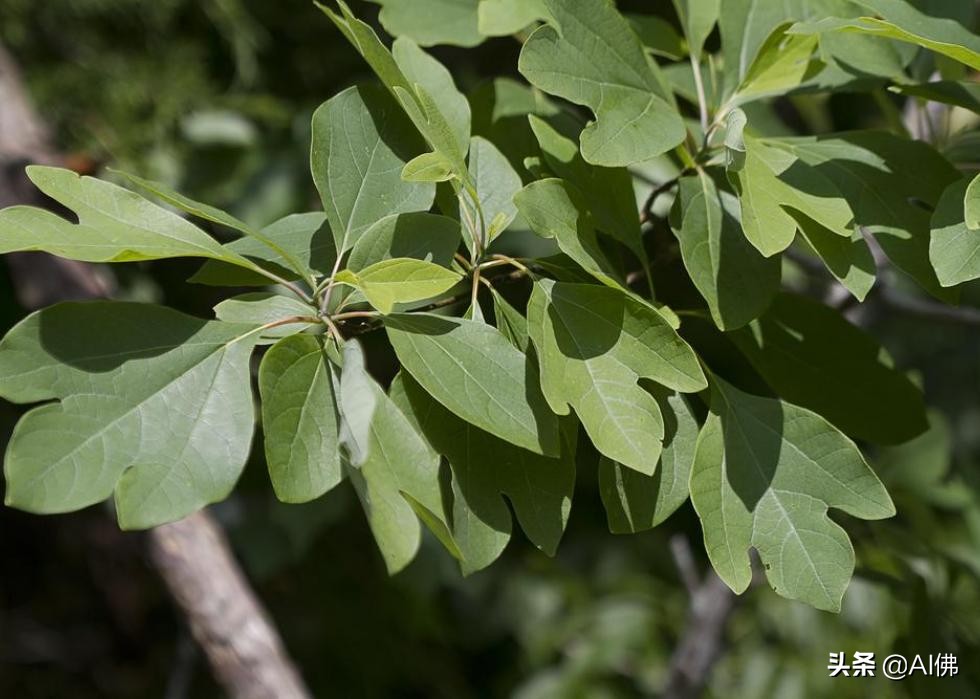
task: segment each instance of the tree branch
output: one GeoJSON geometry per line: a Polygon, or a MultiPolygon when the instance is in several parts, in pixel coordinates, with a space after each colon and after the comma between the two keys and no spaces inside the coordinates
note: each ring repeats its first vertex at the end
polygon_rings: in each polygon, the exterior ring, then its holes
{"type": "Polygon", "coordinates": [[[727,585],[709,567],[703,579],[699,581],[687,539],[682,535],[676,535],[670,542],[671,550],[685,585],[692,591],[687,623],[670,662],[668,677],[662,696],[666,699],[694,699],[702,694],[713,666],[721,654],[727,622],[736,604],[737,598],[727,585]]]}

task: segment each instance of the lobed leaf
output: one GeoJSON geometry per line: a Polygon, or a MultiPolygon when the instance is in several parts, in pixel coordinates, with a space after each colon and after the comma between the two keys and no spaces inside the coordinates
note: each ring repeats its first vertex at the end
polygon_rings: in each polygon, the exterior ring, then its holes
{"type": "Polygon", "coordinates": [[[854,568],[854,551],[846,532],[826,514],[831,507],[866,520],[891,517],[895,511],[889,495],[852,442],[817,414],[782,401],[745,394],[717,377],[712,379],[711,412],[699,435],[690,483],[691,499],[703,525],[705,547],[715,571],[737,593],[745,590],[753,578],[748,549],[754,546],[764,563],[768,580],[778,594],[830,611],[839,611],[843,594],[854,568]]]}
{"type": "Polygon", "coordinates": [[[614,166],[628,165],[660,155],[679,145],[686,135],[683,121],[673,105],[671,96],[655,63],[645,55],[642,45],[627,21],[608,0],[580,0],[570,3],[554,0],[545,0],[550,24],[537,29],[525,43],[519,61],[519,70],[532,84],[549,93],[590,108],[597,118],[581,134],[581,151],[586,161],[599,165],[614,166]]]}
{"type": "Polygon", "coordinates": [[[55,401],[30,410],[17,424],[5,455],[6,504],[35,513],[69,512],[99,502],[114,494],[119,524],[126,529],[147,528],[178,519],[229,495],[248,457],[254,424],[253,401],[249,385],[249,359],[257,337],[255,325],[200,320],[157,305],[117,302],[61,303],[30,315],[10,331],[0,343],[0,396],[17,403],[55,401]]]}

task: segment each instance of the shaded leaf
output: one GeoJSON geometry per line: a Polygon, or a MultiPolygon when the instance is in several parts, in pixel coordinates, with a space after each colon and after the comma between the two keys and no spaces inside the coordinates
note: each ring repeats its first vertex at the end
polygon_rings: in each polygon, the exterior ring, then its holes
{"type": "Polygon", "coordinates": [[[394,314],[384,318],[388,336],[404,369],[437,400],[456,415],[508,442],[540,454],[558,455],[558,422],[540,394],[537,378],[523,353],[513,347],[499,331],[479,321],[454,319],[428,314],[415,313],[410,315],[394,314]]]}
{"type": "Polygon", "coordinates": [[[580,138],[583,157],[590,163],[611,166],[628,165],[657,156],[679,145],[686,135],[682,119],[670,102],[671,98],[655,64],[646,56],[642,45],[625,18],[607,0],[579,0],[574,3],[545,0],[552,24],[538,28],[525,43],[520,56],[519,70],[534,85],[547,92],[590,108],[597,119],[587,126],[580,138]]]}
{"type": "Polygon", "coordinates": [[[17,403],[53,401],[29,411],[16,426],[5,457],[6,504],[35,513],[69,512],[99,502],[115,494],[116,514],[123,529],[146,528],[181,518],[229,495],[248,457],[254,424],[253,401],[249,384],[249,360],[256,337],[254,325],[200,320],[157,305],[115,302],[64,303],[36,312],[13,328],[0,343],[0,396],[17,403]]]}
{"type": "Polygon", "coordinates": [[[931,220],[932,234],[929,250],[929,258],[936,271],[940,284],[946,287],[980,278],[980,229],[970,228],[964,219],[964,200],[968,195],[974,196],[970,189],[972,183],[967,179],[963,179],[948,187],[941,197],[931,220]]]}
{"type": "Polygon", "coordinates": [[[266,459],[273,487],[278,498],[283,502],[298,503],[313,500],[337,485],[342,479],[339,438],[339,415],[334,393],[334,370],[324,352],[321,339],[311,335],[296,334],[280,340],[263,356],[259,371],[259,388],[262,401],[262,416],[266,459]]]}
{"type": "MultiPolygon", "coordinates": [[[[328,273],[336,258],[336,246],[325,216],[322,212],[290,214],[261,229],[263,235],[275,241],[277,246],[287,251],[295,258],[302,262],[304,273],[311,275],[328,273]]],[[[266,286],[271,282],[268,278],[252,271],[233,265],[214,260],[209,260],[188,280],[195,283],[219,286],[266,286]]],[[[254,238],[242,238],[226,244],[224,247],[289,281],[295,281],[301,276],[287,267],[286,259],[254,238]]]]}
{"type": "Polygon", "coordinates": [[[561,250],[590,274],[603,283],[614,287],[625,286],[600,248],[596,235],[595,224],[582,194],[577,188],[563,180],[552,178],[534,182],[523,188],[514,198],[518,210],[533,232],[545,238],[553,238],[561,250]]]}
{"type": "Polygon", "coordinates": [[[707,302],[715,324],[724,331],[740,327],[758,316],[766,309],[779,288],[781,272],[778,259],[763,257],[748,241],[740,228],[738,203],[731,194],[719,191],[710,176],[702,171],[696,175],[680,178],[678,185],[678,193],[671,216],[671,226],[680,243],[683,262],[693,282],[707,302]]]}
{"type": "Polygon", "coordinates": [[[411,258],[428,261],[444,267],[449,266],[459,245],[461,234],[460,223],[454,219],[429,213],[420,212],[395,215],[383,218],[366,230],[351,250],[347,265],[350,270],[359,271],[372,264],[393,258],[411,258]]]}
{"type": "Polygon", "coordinates": [[[638,385],[639,378],[647,378],[679,391],[694,392],[706,387],[705,379],[694,353],[656,310],[620,291],[597,285],[570,284],[543,280],[535,285],[528,308],[528,332],[540,359],[542,391],[553,411],[564,416],[572,407],[598,450],[609,458],[648,475],[653,473],[660,455],[664,431],[663,419],[654,397],[638,385]]]}
{"type": "Polygon", "coordinates": [[[895,514],[890,497],[855,445],[823,418],[809,411],[784,402],[745,394],[716,377],[713,381],[711,412],[699,436],[690,485],[692,501],[702,523],[705,545],[714,570],[737,593],[745,590],[753,578],[748,549],[754,546],[765,565],[768,580],[778,594],[830,611],[837,611],[854,567],[854,550],[844,530],[827,516],[830,506],[862,519],[882,519],[895,514]]]}
{"type": "Polygon", "coordinates": [[[823,262],[832,275],[858,300],[863,301],[875,283],[876,277],[876,265],[870,249],[861,232],[857,230],[848,238],[844,238],[829,230],[805,216],[797,216],[799,229],[805,241],[823,262]]]}
{"type": "Polygon", "coordinates": [[[314,114],[311,156],[311,168],[338,251],[345,253],[372,224],[390,214],[428,209],[434,200],[434,184],[407,182],[401,178],[401,170],[414,154],[422,150],[422,143],[391,97],[380,86],[364,85],[347,89],[321,105],[314,114]]]}
{"type": "Polygon", "coordinates": [[[618,464],[604,456],[599,461],[599,486],[610,529],[614,533],[634,533],[655,527],[677,510],[688,498],[688,485],[699,428],[698,424],[687,402],[680,394],[667,392],[660,389],[653,394],[659,405],[665,424],[665,437],[660,462],[651,477],[618,464]]]}
{"type": "Polygon", "coordinates": [[[803,296],[780,293],[768,312],[750,326],[730,336],[759,373],[781,398],[819,413],[850,435],[877,443],[891,444],[907,441],[927,428],[922,392],[907,377],[884,360],[882,347],[869,335],[851,324],[833,309],[803,296]]]}
{"type": "Polygon", "coordinates": [[[966,29],[962,24],[953,20],[930,16],[920,11],[904,0],[856,0],[857,4],[867,11],[867,15],[852,19],[829,17],[814,21],[795,25],[790,31],[799,34],[811,34],[827,32],[855,32],[914,44],[956,60],[976,70],[980,70],[980,38],[966,29]]]}
{"type": "Polygon", "coordinates": [[[417,421],[422,432],[436,450],[448,459],[453,475],[453,536],[461,552],[460,563],[465,575],[484,568],[498,557],[511,537],[511,518],[507,500],[512,505],[518,521],[532,543],[549,555],[554,555],[568,519],[575,482],[574,439],[564,439],[561,458],[545,457],[517,447],[490,434],[455,416],[436,401],[411,377],[402,372],[392,385],[392,399],[417,421]]]}
{"type": "Polygon", "coordinates": [[[217,304],[214,309],[216,318],[222,321],[234,323],[246,323],[254,325],[263,325],[295,317],[303,317],[310,318],[310,322],[305,324],[289,324],[263,330],[260,335],[259,344],[265,344],[308,328],[323,327],[316,318],[316,310],[295,297],[267,292],[251,292],[232,297],[217,304]]]}
{"type": "Polygon", "coordinates": [[[356,340],[348,340],[344,347],[339,399],[342,418],[345,424],[341,438],[352,458],[347,472],[360,500],[373,535],[390,574],[400,571],[415,557],[421,541],[420,517],[454,556],[459,554],[451,535],[441,487],[439,457],[424,440],[414,425],[367,372],[364,365],[363,351],[356,340]]]}
{"type": "Polygon", "coordinates": [[[641,239],[639,218],[631,173],[625,168],[608,168],[589,164],[580,155],[577,142],[563,134],[545,120],[532,115],[529,122],[550,170],[560,178],[574,185],[580,192],[599,229],[609,234],[624,244],[642,260],[645,256],[641,239]]]}

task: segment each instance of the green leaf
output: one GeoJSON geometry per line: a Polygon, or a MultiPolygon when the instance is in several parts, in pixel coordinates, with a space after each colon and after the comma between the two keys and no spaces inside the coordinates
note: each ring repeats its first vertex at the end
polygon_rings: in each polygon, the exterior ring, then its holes
{"type": "Polygon", "coordinates": [[[980,84],[970,82],[950,81],[936,81],[921,84],[897,85],[889,87],[890,91],[907,96],[950,105],[958,106],[976,113],[980,113],[980,84]]]}
{"type": "Polygon", "coordinates": [[[547,17],[547,12],[543,0],[480,0],[478,11],[478,28],[480,33],[485,36],[506,36],[518,33],[536,21],[547,17]]]}
{"type": "Polygon", "coordinates": [[[447,217],[422,212],[394,215],[382,219],[369,228],[358,240],[350,252],[347,267],[356,272],[374,263],[393,258],[412,258],[427,261],[445,267],[449,266],[459,245],[461,234],[460,222],[447,217]]]}
{"type": "Polygon", "coordinates": [[[290,324],[262,330],[258,344],[266,344],[275,340],[309,328],[322,328],[316,317],[317,310],[294,297],[268,292],[250,292],[227,299],[216,305],[214,309],[217,319],[225,322],[263,325],[294,317],[305,317],[310,319],[306,325],[290,324]]]}
{"type": "Polygon", "coordinates": [[[870,336],[848,322],[835,310],[803,296],[782,294],[777,297],[769,311],[750,326],[729,336],[769,385],[781,398],[819,413],[849,435],[877,443],[892,444],[905,441],[921,433],[927,427],[922,392],[904,374],[891,366],[879,344],[870,336]]]}
{"type": "Polygon", "coordinates": [[[964,204],[965,222],[968,228],[972,230],[976,230],[980,229],[980,174],[972,180],[968,186],[964,196],[964,204]]]}
{"type": "Polygon", "coordinates": [[[429,209],[434,199],[434,184],[403,181],[400,174],[403,167],[423,147],[408,121],[397,108],[391,97],[380,86],[364,85],[347,89],[321,105],[313,115],[312,129],[311,168],[339,253],[346,252],[370,226],[380,219],[391,214],[429,209]]]}
{"type": "Polygon", "coordinates": [[[780,140],[783,146],[790,147],[797,156],[834,182],[853,210],[856,224],[874,237],[892,262],[930,293],[942,299],[952,299],[950,292],[944,292],[929,261],[930,208],[935,208],[943,191],[960,177],[956,170],[928,144],[877,131],[858,131],[834,135],[780,140]]]}
{"type": "Polygon", "coordinates": [[[856,0],[857,4],[868,10],[868,15],[853,19],[829,17],[816,21],[797,24],[789,31],[799,34],[814,34],[828,32],[854,32],[911,43],[956,60],[976,70],[980,70],[980,38],[966,29],[962,24],[951,19],[932,17],[923,13],[904,0],[856,0]]]}
{"type": "Polygon", "coordinates": [[[704,44],[718,19],[721,8],[721,0],[674,0],[673,4],[676,10],[687,39],[688,50],[696,63],[700,63],[701,55],[704,44]]]}
{"type": "Polygon", "coordinates": [[[513,345],[522,352],[527,351],[529,341],[526,318],[515,308],[495,289],[491,289],[496,326],[503,336],[513,345]]]}
{"type": "Polygon", "coordinates": [[[248,457],[254,424],[253,401],[249,385],[249,360],[256,337],[254,325],[200,320],[160,306],[117,302],[63,303],[35,313],[14,327],[0,344],[0,396],[17,403],[52,401],[29,411],[16,426],[5,457],[6,504],[34,513],[72,512],[115,495],[117,517],[122,528],[146,528],[179,519],[208,504],[227,498],[248,457]]]}
{"type": "MultiPolygon", "coordinates": [[[[721,32],[725,93],[730,94],[742,83],[766,41],[772,37],[772,32],[787,22],[820,19],[830,16],[855,17],[862,14],[861,8],[850,0],[808,0],[804,2],[773,2],[769,0],[726,0],[719,22],[721,32]]],[[[831,33],[819,35],[819,59],[825,66],[817,73],[818,65],[811,65],[813,72],[800,87],[817,87],[823,89],[831,89],[877,76],[888,78],[899,78],[905,65],[911,60],[913,52],[902,49],[902,45],[872,37],[852,35],[846,36],[831,33]]]]}
{"type": "Polygon", "coordinates": [[[510,538],[512,525],[509,502],[522,528],[533,544],[549,555],[554,555],[568,519],[575,482],[574,437],[564,439],[561,458],[549,458],[512,445],[468,423],[449,412],[410,376],[401,373],[392,384],[391,397],[405,413],[413,416],[422,432],[435,449],[446,457],[452,470],[453,500],[453,537],[461,552],[460,563],[465,575],[486,567],[500,555],[510,538]]]}
{"type": "Polygon", "coordinates": [[[929,258],[943,287],[947,287],[980,278],[980,230],[970,228],[964,219],[964,201],[966,196],[976,197],[975,192],[971,192],[973,183],[965,178],[948,187],[941,197],[931,220],[932,235],[929,250],[929,258]]]}
{"type": "Polygon", "coordinates": [[[425,112],[425,97],[430,98],[436,106],[440,118],[446,124],[430,123],[422,133],[431,135],[430,143],[448,162],[456,164],[461,163],[469,144],[471,129],[471,112],[468,100],[457,88],[450,72],[438,61],[430,56],[411,40],[400,38],[392,45],[392,55],[405,77],[412,85],[425,112]]]}
{"type": "Polygon", "coordinates": [[[802,601],[824,610],[837,611],[854,567],[854,551],[845,531],[827,516],[830,506],[862,519],[882,519],[896,512],[887,492],[852,442],[821,417],[809,411],[781,401],[745,394],[716,377],[713,382],[711,411],[699,436],[690,484],[692,502],[702,522],[705,546],[715,571],[737,593],[745,590],[753,578],[748,549],[754,546],[763,561],[770,584],[782,596],[802,601]]]}
{"type": "Polygon", "coordinates": [[[478,8],[481,0],[370,0],[382,6],[379,18],[384,29],[393,36],[408,36],[422,46],[447,44],[465,47],[471,47],[479,44],[485,39],[478,29],[478,8]]]}
{"type": "Polygon", "coordinates": [[[428,182],[435,183],[448,181],[454,177],[452,164],[440,154],[433,152],[429,152],[416,157],[407,163],[402,170],[401,176],[404,181],[411,182],[428,182]]]}
{"type": "Polygon", "coordinates": [[[689,55],[686,43],[670,21],[656,15],[636,14],[628,14],[627,18],[644,47],[652,53],[673,60],[678,61],[689,55]]]}
{"type": "Polygon", "coordinates": [[[646,160],[667,152],[681,143],[686,135],[685,127],[655,63],[647,57],[640,42],[627,21],[608,0],[578,0],[573,3],[545,0],[553,25],[538,28],[525,43],[519,61],[519,70],[532,84],[549,93],[590,108],[597,118],[581,133],[582,154],[586,161],[599,165],[622,166],[646,160]]]}
{"type": "Polygon", "coordinates": [[[366,371],[362,349],[356,339],[345,342],[339,396],[344,425],[341,438],[352,458],[348,474],[357,492],[372,532],[390,574],[400,571],[414,558],[421,541],[420,518],[455,556],[460,555],[451,537],[440,481],[440,462],[438,456],[425,441],[413,424],[366,371]]]}
{"type": "Polygon", "coordinates": [[[396,99],[417,129],[434,150],[453,163],[456,175],[463,183],[468,181],[464,160],[466,146],[469,140],[467,112],[467,131],[463,132],[463,106],[453,93],[456,89],[447,71],[404,37],[396,43],[401,55],[396,59],[380,40],[369,25],[355,17],[343,0],[336,0],[341,12],[339,15],[315,0],[317,7],[323,11],[358,51],[396,99]]]}
{"type": "Polygon", "coordinates": [[[849,239],[842,237],[804,216],[797,216],[800,232],[808,245],[817,255],[836,279],[860,301],[864,300],[876,281],[876,265],[870,248],[859,230],[855,230],[849,239]]]}
{"type": "Polygon", "coordinates": [[[755,59],[748,69],[733,99],[733,104],[739,104],[763,97],[781,94],[799,86],[811,75],[811,60],[818,43],[817,36],[793,35],[787,33],[788,23],[776,28],[761,46],[755,59]]]}
{"type": "Polygon", "coordinates": [[[334,393],[334,370],[324,352],[321,339],[310,335],[296,334],[280,340],[264,355],[259,370],[259,388],[262,401],[262,417],[266,459],[273,487],[278,498],[283,502],[302,503],[319,497],[338,484],[342,478],[339,444],[339,415],[334,393]]]}
{"type": "Polygon", "coordinates": [[[682,259],[690,277],[707,302],[715,325],[724,330],[731,330],[742,326],[764,312],[779,289],[781,270],[779,259],[763,257],[748,241],[740,228],[738,202],[730,193],[719,191],[711,177],[703,171],[696,175],[680,178],[678,185],[678,193],[670,219],[672,228],[680,244],[682,259]]]}
{"type": "MultiPolygon", "coordinates": [[[[517,210],[513,201],[514,195],[521,190],[522,182],[520,177],[503,154],[489,141],[476,135],[471,141],[468,165],[483,212],[483,217],[486,227],[486,244],[490,243],[512,223],[517,214],[517,210]]],[[[466,242],[471,243],[467,237],[466,242]]]]}
{"type": "Polygon", "coordinates": [[[848,203],[832,181],[788,150],[774,146],[746,135],[744,139],[745,154],[743,167],[730,172],[730,178],[738,193],[741,206],[741,221],[746,238],[765,256],[769,257],[786,249],[794,240],[799,223],[796,214],[802,214],[835,233],[849,238],[852,232],[854,216],[848,203]]]}
{"type": "Polygon", "coordinates": [[[529,122],[549,168],[556,176],[574,185],[582,195],[587,208],[594,218],[597,228],[613,236],[625,245],[642,260],[645,256],[641,238],[639,217],[632,177],[627,168],[609,168],[591,165],[582,158],[576,141],[562,134],[547,121],[532,115],[529,122]]]}
{"type": "Polygon", "coordinates": [[[598,450],[611,459],[650,476],[654,472],[661,450],[664,428],[661,412],[653,396],[637,384],[643,377],[679,391],[692,392],[704,389],[707,385],[695,354],[656,310],[621,291],[597,285],[572,284],[543,280],[535,285],[528,308],[528,331],[540,361],[542,391],[553,411],[563,416],[572,407],[598,450]]]}
{"type": "Polygon", "coordinates": [[[192,199],[159,182],[149,180],[130,174],[114,170],[109,170],[122,176],[134,184],[190,215],[236,230],[246,236],[254,239],[270,250],[289,267],[293,273],[310,280],[312,276],[308,267],[301,258],[279,244],[276,240],[228,213],[215,207],[192,199]]]}
{"type": "MultiPolygon", "coordinates": [[[[304,275],[326,274],[332,268],[337,255],[335,243],[325,216],[321,211],[289,215],[261,229],[263,236],[275,241],[277,246],[289,252],[292,257],[302,262],[304,275]]],[[[247,269],[214,260],[207,260],[189,281],[195,283],[219,286],[266,286],[271,282],[268,278],[247,269]]],[[[248,259],[254,263],[288,281],[295,281],[303,276],[290,269],[285,258],[254,238],[242,238],[226,244],[225,248],[248,259]]]]}
{"type": "Polygon", "coordinates": [[[552,178],[534,182],[526,186],[513,199],[521,215],[532,230],[542,237],[555,240],[561,250],[590,274],[603,283],[615,287],[625,286],[600,248],[596,234],[594,221],[583,196],[577,188],[563,180],[552,178]]]}
{"type": "Polygon", "coordinates": [[[599,489],[607,514],[610,531],[614,533],[634,533],[655,527],[677,510],[689,497],[688,483],[692,467],[699,426],[686,400],[679,394],[660,390],[653,392],[664,418],[665,434],[663,449],[658,467],[651,477],[618,464],[604,456],[599,461],[599,489]]]}
{"type": "Polygon", "coordinates": [[[343,271],[334,278],[338,281],[351,284],[360,290],[371,305],[384,314],[391,313],[396,304],[418,301],[439,295],[456,285],[463,278],[460,274],[441,266],[425,261],[408,258],[393,258],[372,264],[356,274],[349,271],[343,271]]]}
{"type": "Polygon", "coordinates": [[[558,454],[558,422],[540,394],[537,378],[523,353],[513,347],[499,331],[479,321],[454,319],[428,314],[415,313],[410,315],[394,314],[384,318],[389,338],[404,369],[440,403],[466,421],[506,441],[539,454],[554,456],[558,454]]]}
{"type": "Polygon", "coordinates": [[[72,223],[47,210],[26,206],[13,206],[0,211],[0,254],[18,251],[42,251],[71,259],[93,262],[124,262],[182,257],[204,257],[255,270],[255,264],[225,247],[183,218],[154,204],[135,193],[110,183],[90,177],[81,177],[70,170],[43,166],[28,166],[27,176],[45,194],[73,211],[78,216],[78,224],[72,223]]]}

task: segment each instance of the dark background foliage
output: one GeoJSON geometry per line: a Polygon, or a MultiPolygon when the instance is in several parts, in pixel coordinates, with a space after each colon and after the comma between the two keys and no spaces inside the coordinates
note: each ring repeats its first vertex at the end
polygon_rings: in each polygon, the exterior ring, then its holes
{"type": "MultiPolygon", "coordinates": [[[[312,689],[320,697],[654,697],[686,620],[688,599],[669,551],[671,537],[684,537],[702,556],[699,525],[689,505],[653,532],[622,538],[608,533],[591,463],[580,464],[575,505],[559,554],[550,560],[517,535],[500,563],[465,580],[431,540],[406,572],[389,579],[351,494],[340,490],[306,506],[283,506],[273,500],[261,453],[256,453],[232,499],[214,508],[312,689]]],[[[60,149],[93,171],[110,164],[176,183],[184,191],[259,224],[314,205],[307,164],[309,117],[319,102],[368,74],[359,57],[307,0],[157,0],[0,0],[0,39],[16,58],[60,149]]],[[[942,321],[872,299],[851,315],[884,343],[899,365],[917,371],[935,413],[933,430],[910,445],[871,455],[900,508],[900,517],[885,523],[844,522],[857,542],[859,566],[839,617],[776,597],[764,584],[748,591],[729,625],[726,650],[708,691],[718,697],[919,696],[938,691],[949,697],[978,697],[980,685],[980,506],[977,499],[980,454],[980,334],[976,326],[942,321]],[[828,680],[827,653],[957,652],[961,674],[938,685],[828,680]]],[[[41,518],[0,507],[0,697],[210,697],[218,691],[147,562],[141,534],[119,532],[103,506],[75,514],[41,518]]],[[[162,302],[206,318],[217,299],[210,288],[184,284],[196,263],[172,261],[117,268],[118,297],[162,302]]],[[[795,98],[776,105],[787,129],[803,132],[875,125],[878,113],[868,96],[844,95],[829,99],[795,98]]],[[[504,70],[515,71],[519,43],[503,37],[471,50],[436,48],[465,93],[504,70]]],[[[22,318],[5,265],[0,267],[0,331],[22,318]]],[[[801,269],[788,269],[789,282],[818,295],[824,289],[801,269]]],[[[18,409],[1,404],[0,440],[9,437],[18,409]]],[[[972,23],[971,3],[932,2],[972,23]]],[[[980,303],[976,287],[966,290],[964,305],[980,303]]],[[[361,14],[376,14],[376,6],[358,3],[361,14]]],[[[917,293],[891,280],[910,299],[917,293]]]]}

